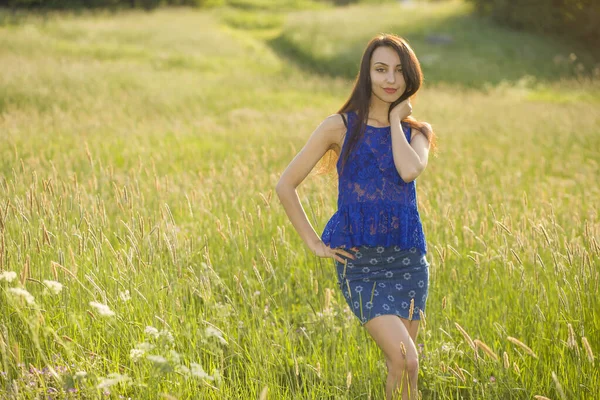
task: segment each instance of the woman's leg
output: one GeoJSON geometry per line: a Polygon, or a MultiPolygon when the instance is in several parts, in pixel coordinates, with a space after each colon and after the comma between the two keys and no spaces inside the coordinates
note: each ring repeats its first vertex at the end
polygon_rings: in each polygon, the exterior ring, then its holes
{"type": "Polygon", "coordinates": [[[400,399],[396,391],[401,388],[401,400],[414,400],[418,398],[417,380],[418,376],[418,355],[414,340],[418,331],[418,320],[409,321],[394,315],[383,315],[374,318],[367,322],[364,326],[384,353],[388,370],[388,374],[386,382],[386,400],[400,399]]]}

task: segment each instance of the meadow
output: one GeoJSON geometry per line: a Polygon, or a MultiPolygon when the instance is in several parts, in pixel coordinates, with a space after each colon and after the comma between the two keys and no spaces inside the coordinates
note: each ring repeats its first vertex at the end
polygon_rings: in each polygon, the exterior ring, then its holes
{"type": "MultiPolygon", "coordinates": [[[[337,111],[349,94],[366,41],[381,31],[406,36],[422,63],[426,81],[413,104],[413,116],[431,123],[438,137],[438,150],[417,182],[419,207],[428,244],[431,282],[426,315],[419,334],[420,362],[419,388],[424,399],[600,399],[600,299],[600,215],[600,57],[572,42],[503,29],[471,15],[470,5],[462,2],[363,4],[337,8],[309,1],[287,1],[285,8],[239,0],[239,5],[205,10],[163,9],[151,12],[15,14],[0,11],[0,397],[9,399],[68,398],[202,399],[383,399],[386,371],[382,354],[349,310],[337,288],[333,260],[313,256],[292,227],[273,190],[281,173],[322,119],[337,111]],[[451,35],[451,41],[436,42],[431,36],[451,35]]],[[[297,189],[306,213],[319,235],[336,207],[336,175],[312,175],[297,189]]]]}

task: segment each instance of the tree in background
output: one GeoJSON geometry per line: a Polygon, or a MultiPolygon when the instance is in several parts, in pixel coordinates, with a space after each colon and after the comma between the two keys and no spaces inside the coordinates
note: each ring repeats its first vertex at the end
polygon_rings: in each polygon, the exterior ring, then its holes
{"type": "Polygon", "coordinates": [[[597,47],[600,42],[600,1],[596,0],[468,0],[474,3],[479,14],[489,16],[495,21],[502,24],[508,25],[514,28],[546,33],[550,33],[570,37],[580,41],[588,47],[597,47]]]}

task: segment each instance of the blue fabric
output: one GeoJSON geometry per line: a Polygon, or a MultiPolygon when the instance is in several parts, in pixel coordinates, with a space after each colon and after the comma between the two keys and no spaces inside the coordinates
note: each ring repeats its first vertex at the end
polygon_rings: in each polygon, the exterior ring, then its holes
{"type": "MultiPolygon", "coordinates": [[[[341,174],[341,156],[338,161],[337,168],[339,178],[337,210],[327,223],[321,236],[322,241],[332,248],[341,247],[349,248],[363,245],[372,247],[379,246],[389,247],[396,246],[403,250],[415,248],[422,254],[427,254],[427,246],[417,205],[416,188],[416,181],[405,183],[396,169],[393,158],[390,127],[379,128],[367,126],[365,133],[349,156],[347,164],[341,174]]],[[[348,133],[357,121],[357,114],[351,110],[348,114],[348,127],[342,149],[346,150],[348,133]]],[[[402,128],[410,144],[411,127],[403,122],[402,128]]]]}
{"type": "Polygon", "coordinates": [[[359,246],[357,251],[348,249],[357,258],[353,259],[342,256],[344,263],[335,260],[339,288],[340,288],[349,307],[363,325],[373,318],[383,315],[390,314],[409,320],[421,320],[420,312],[425,313],[429,284],[429,263],[424,255],[419,255],[416,248],[412,248],[407,251],[403,251],[397,246],[386,248],[380,246],[376,247],[359,246]]]}

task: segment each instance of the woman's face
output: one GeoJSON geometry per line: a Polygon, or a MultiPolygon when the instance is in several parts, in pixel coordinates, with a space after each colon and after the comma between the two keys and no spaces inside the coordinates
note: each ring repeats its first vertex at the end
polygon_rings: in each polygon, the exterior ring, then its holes
{"type": "Polygon", "coordinates": [[[372,88],[372,93],[382,101],[392,103],[398,99],[404,92],[406,87],[399,56],[393,48],[386,46],[380,46],[374,50],[371,58],[370,69],[370,73],[372,88]]]}

